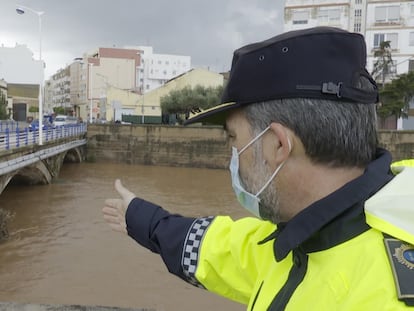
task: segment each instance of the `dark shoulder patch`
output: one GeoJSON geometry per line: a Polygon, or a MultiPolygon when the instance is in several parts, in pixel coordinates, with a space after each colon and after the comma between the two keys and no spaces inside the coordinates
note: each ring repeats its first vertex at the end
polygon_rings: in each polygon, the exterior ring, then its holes
{"type": "Polygon", "coordinates": [[[414,246],[406,243],[397,239],[393,238],[386,237],[384,240],[390,262],[392,269],[397,290],[399,300],[403,301],[409,306],[414,306],[414,246]]]}

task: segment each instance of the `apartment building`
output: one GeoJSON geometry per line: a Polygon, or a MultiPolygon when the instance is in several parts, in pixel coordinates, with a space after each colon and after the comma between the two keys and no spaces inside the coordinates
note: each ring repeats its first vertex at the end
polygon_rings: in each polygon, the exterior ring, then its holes
{"type": "Polygon", "coordinates": [[[82,57],[74,59],[70,65],[58,71],[46,83],[46,88],[45,92],[47,100],[51,102],[51,107],[62,107],[69,113],[86,120],[94,122],[99,119],[105,119],[109,88],[140,94],[147,92],[161,86],[171,79],[191,69],[191,57],[185,56],[153,53],[153,48],[148,46],[136,46],[122,48],[108,48],[100,47],[95,50],[85,53],[82,57]]]}
{"type": "Polygon", "coordinates": [[[374,54],[375,50],[380,47],[381,42],[386,41],[390,41],[394,63],[394,67],[389,74],[388,81],[392,76],[407,72],[414,69],[414,1],[376,0],[286,0],[285,13],[285,23],[284,30],[287,31],[318,26],[329,26],[341,28],[353,32],[358,32],[365,36],[367,48],[367,69],[371,72],[375,63],[374,54]]]}
{"type": "Polygon", "coordinates": [[[70,103],[73,111],[73,115],[79,117],[86,116],[87,88],[86,78],[83,66],[79,61],[75,61],[69,65],[69,73],[70,93],[69,95],[70,99],[70,103]]]}
{"type": "Polygon", "coordinates": [[[363,31],[363,27],[360,18],[355,19],[354,16],[355,7],[358,7],[358,14],[362,14],[362,6],[359,2],[364,0],[342,1],[344,0],[286,0],[285,9],[285,19],[284,30],[286,31],[295,30],[320,26],[329,26],[336,27],[348,30],[353,30],[354,26],[353,22],[358,21],[358,27],[355,26],[359,32],[363,31]]]}
{"type": "Polygon", "coordinates": [[[392,79],[396,75],[408,72],[414,70],[414,1],[394,1],[390,0],[386,1],[367,1],[366,27],[365,38],[366,38],[368,59],[367,64],[368,71],[372,71],[374,62],[375,62],[374,55],[375,50],[379,48],[381,42],[386,41],[390,41],[391,53],[394,64],[393,68],[389,74],[387,80],[392,79]]]}
{"type": "Polygon", "coordinates": [[[187,56],[167,54],[157,54],[153,52],[153,47],[147,46],[138,46],[137,49],[141,50],[141,54],[142,60],[137,72],[137,83],[141,92],[144,93],[157,88],[163,85],[168,81],[190,70],[191,68],[191,57],[187,56]]]}
{"type": "Polygon", "coordinates": [[[141,51],[137,49],[113,48],[100,48],[93,53],[85,55],[83,65],[86,72],[85,76],[86,80],[88,98],[87,111],[88,119],[90,119],[90,113],[92,110],[92,120],[104,118],[106,113],[107,89],[112,87],[133,92],[139,92],[139,87],[136,82],[137,69],[141,62],[141,51]],[[92,109],[90,106],[92,103],[92,109]]]}
{"type": "MultiPolygon", "coordinates": [[[[374,55],[383,41],[390,41],[393,64],[383,77],[384,81],[376,81],[380,83],[386,83],[401,74],[414,70],[414,0],[408,0],[402,1],[388,0],[286,0],[284,30],[287,31],[308,28],[318,26],[329,26],[341,28],[349,31],[361,33],[365,37],[367,49],[367,71],[372,72],[376,59],[374,55]]],[[[405,129],[414,129],[414,119],[411,115],[408,119],[400,119],[396,128],[405,129]]],[[[410,107],[414,109],[414,103],[410,107]]]]}
{"type": "MultiPolygon", "coordinates": [[[[48,102],[45,106],[44,113],[53,113],[53,109],[59,107],[63,109],[67,112],[72,112],[72,105],[70,99],[71,86],[70,83],[70,72],[69,67],[65,67],[64,69],[60,69],[54,74],[50,78],[46,84],[45,82],[45,88],[51,88],[51,102],[48,102]]],[[[48,91],[44,93],[50,93],[48,91]]]]}

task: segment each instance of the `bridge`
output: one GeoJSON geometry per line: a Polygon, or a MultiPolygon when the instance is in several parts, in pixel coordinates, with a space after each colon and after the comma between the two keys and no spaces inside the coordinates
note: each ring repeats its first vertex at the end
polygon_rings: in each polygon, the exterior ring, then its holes
{"type": "Polygon", "coordinates": [[[86,144],[86,133],[87,125],[82,123],[57,127],[43,128],[43,144],[39,146],[39,130],[30,131],[28,127],[24,127],[16,122],[10,122],[6,124],[0,122],[0,194],[12,180],[29,184],[48,184],[58,175],[61,167],[65,161],[72,162],[81,162],[84,158],[84,148],[86,144]]]}

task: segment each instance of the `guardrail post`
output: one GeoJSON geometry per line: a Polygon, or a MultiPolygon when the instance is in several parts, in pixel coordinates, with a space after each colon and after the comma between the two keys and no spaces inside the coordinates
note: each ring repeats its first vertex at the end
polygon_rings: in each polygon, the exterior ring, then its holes
{"type": "Polygon", "coordinates": [[[16,147],[18,148],[20,145],[20,138],[19,129],[17,126],[16,131],[16,147]]]}
{"type": "Polygon", "coordinates": [[[24,129],[25,133],[25,145],[27,146],[28,145],[29,135],[29,131],[27,127],[24,129]]]}
{"type": "Polygon", "coordinates": [[[34,130],[30,133],[32,133],[32,143],[35,144],[36,142],[36,131],[34,130]]]}
{"type": "Polygon", "coordinates": [[[5,130],[6,135],[5,139],[6,137],[6,150],[9,150],[10,148],[10,140],[9,133],[10,135],[9,130],[7,127],[5,130]]]}

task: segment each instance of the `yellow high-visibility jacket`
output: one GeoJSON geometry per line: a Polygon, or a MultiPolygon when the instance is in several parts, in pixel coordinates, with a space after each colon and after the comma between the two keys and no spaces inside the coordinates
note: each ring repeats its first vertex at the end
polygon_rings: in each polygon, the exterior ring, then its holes
{"type": "Polygon", "coordinates": [[[245,218],[235,221],[228,217],[222,216],[192,219],[170,214],[160,208],[140,199],[134,199],[128,208],[126,217],[128,233],[141,244],[155,252],[160,253],[169,270],[192,284],[247,305],[247,310],[341,310],[345,311],[394,310],[414,310],[414,237],[414,168],[405,168],[394,178],[389,171],[391,159],[389,153],[384,152],[369,165],[364,174],[327,197],[309,206],[287,223],[277,225],[254,218],[245,218]]]}
{"type": "Polygon", "coordinates": [[[414,167],[414,159],[405,159],[403,160],[397,161],[392,163],[391,165],[391,169],[394,174],[396,174],[400,172],[404,167],[414,167]]]}

